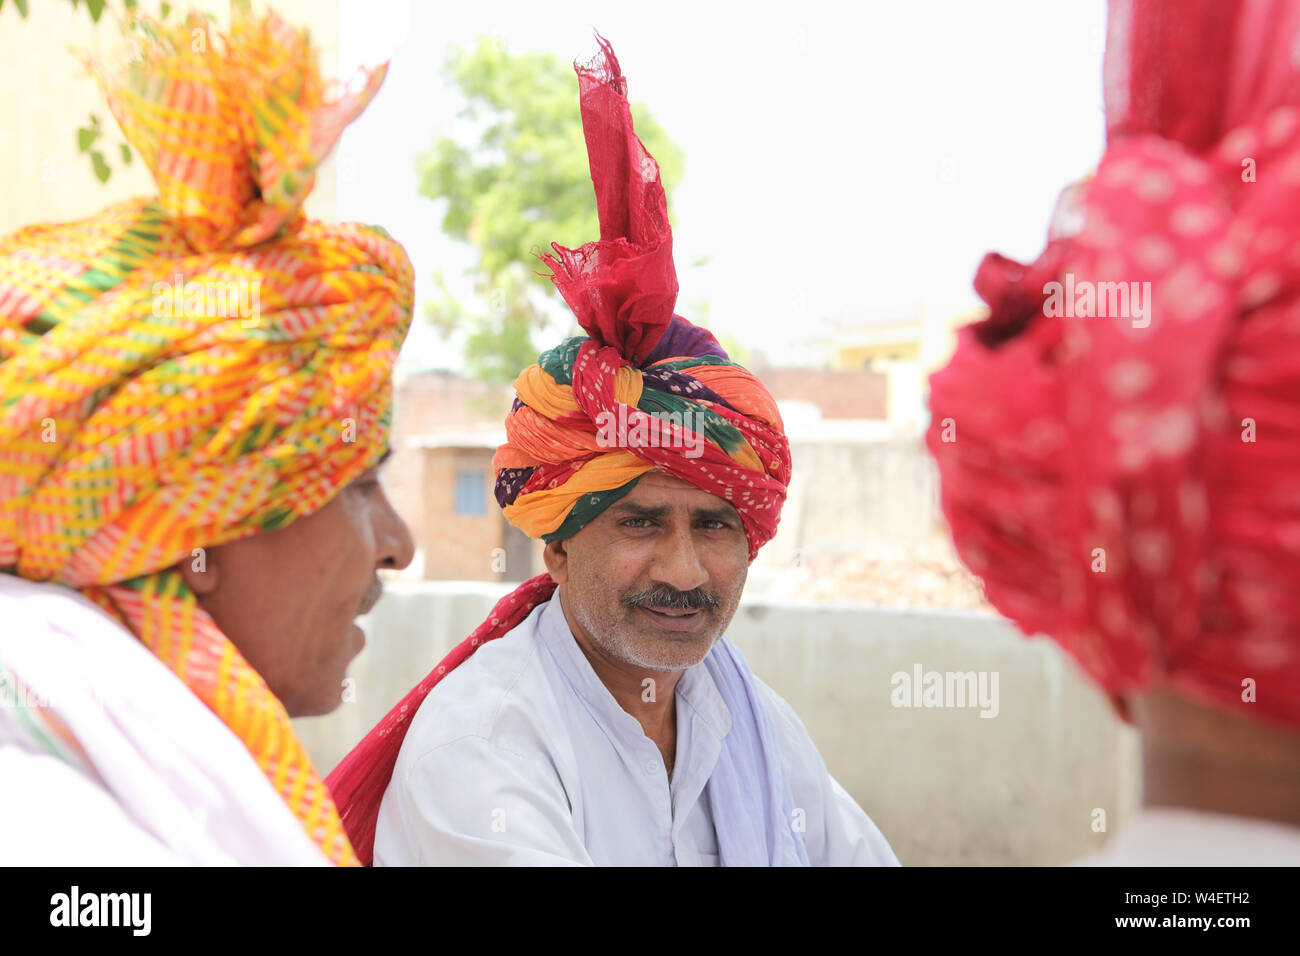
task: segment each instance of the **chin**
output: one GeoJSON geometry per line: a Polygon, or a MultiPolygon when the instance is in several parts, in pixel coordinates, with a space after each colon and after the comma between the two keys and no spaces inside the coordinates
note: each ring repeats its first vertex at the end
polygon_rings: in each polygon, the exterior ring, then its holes
{"type": "Polygon", "coordinates": [[[290,697],[281,698],[291,718],[325,716],[339,709],[344,702],[346,667],[349,661],[344,661],[337,674],[325,680],[318,680],[309,686],[300,688],[298,692],[290,697]]]}
{"type": "Polygon", "coordinates": [[[334,712],[342,705],[344,688],[341,680],[316,687],[298,696],[291,707],[286,701],[286,708],[291,718],[324,716],[334,712]]]}
{"type": "Polygon", "coordinates": [[[688,645],[677,644],[668,645],[652,638],[642,637],[636,646],[630,649],[630,657],[635,658],[626,662],[647,669],[665,671],[678,671],[687,669],[701,663],[710,652],[716,640],[693,642],[688,645]]]}
{"type": "Polygon", "coordinates": [[[289,716],[294,719],[299,718],[325,716],[337,710],[341,705],[342,701],[340,695],[335,695],[330,699],[323,701],[313,701],[289,711],[289,716]]]}
{"type": "MultiPolygon", "coordinates": [[[[322,664],[331,661],[328,676],[315,680],[311,685],[300,688],[300,692],[294,697],[295,707],[289,709],[290,717],[305,717],[322,716],[335,712],[345,701],[347,670],[364,648],[364,633],[349,620],[345,625],[345,633],[332,647],[332,657],[320,659],[322,664]]],[[[315,674],[320,675],[323,669],[318,668],[315,674]]]]}

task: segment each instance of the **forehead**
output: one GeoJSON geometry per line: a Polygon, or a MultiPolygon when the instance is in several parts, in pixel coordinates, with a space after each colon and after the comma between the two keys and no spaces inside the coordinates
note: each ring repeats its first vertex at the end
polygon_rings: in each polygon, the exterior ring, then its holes
{"type": "Polygon", "coordinates": [[[676,509],[692,510],[724,508],[734,510],[732,505],[725,499],[702,490],[680,479],[655,470],[642,475],[632,490],[619,502],[639,507],[668,507],[676,509]]]}

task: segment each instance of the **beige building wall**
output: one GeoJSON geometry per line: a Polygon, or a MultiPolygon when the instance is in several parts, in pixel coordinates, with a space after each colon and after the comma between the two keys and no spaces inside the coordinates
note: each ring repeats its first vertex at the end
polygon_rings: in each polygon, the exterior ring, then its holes
{"type": "MultiPolygon", "coordinates": [[[[21,18],[11,2],[0,10],[0,89],[7,91],[0,137],[0,236],[32,223],[84,219],[110,204],[156,192],[151,178],[138,156],[124,167],[117,149],[123,138],[93,79],[71,49],[75,48],[106,56],[122,42],[115,20],[122,4],[113,0],[96,25],[83,7],[43,0],[31,4],[27,19],[21,18]],[[113,170],[107,184],[96,179],[89,157],[77,151],[77,128],[88,124],[91,113],[99,115],[101,134],[95,146],[103,151],[113,170]]],[[[338,4],[329,0],[276,0],[274,8],[285,20],[308,28],[319,52],[322,69],[327,79],[337,76],[339,29],[338,4]]],[[[336,204],[337,174],[333,157],[318,172],[316,186],[305,207],[309,216],[331,220],[336,204]]],[[[195,7],[229,23],[229,4],[224,0],[199,1],[195,7]]],[[[140,8],[156,15],[159,6],[154,0],[141,0],[140,8]]],[[[186,7],[177,2],[170,18],[178,18],[186,7]]]]}
{"type": "Polygon", "coordinates": [[[420,546],[424,553],[424,575],[432,579],[456,579],[486,581],[501,581],[504,564],[504,520],[493,496],[494,477],[491,468],[493,449],[481,448],[424,448],[424,469],[423,480],[426,523],[422,531],[420,546]],[[484,514],[473,516],[456,514],[456,482],[459,471],[481,472],[484,501],[484,514]]]}

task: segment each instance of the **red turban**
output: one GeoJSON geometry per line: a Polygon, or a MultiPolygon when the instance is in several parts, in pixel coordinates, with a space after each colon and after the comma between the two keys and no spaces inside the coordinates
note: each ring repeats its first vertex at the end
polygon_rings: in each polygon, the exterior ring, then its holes
{"type": "Polygon", "coordinates": [[[1114,698],[1164,682],[1194,699],[1300,730],[1300,108],[1300,76],[1293,58],[1300,20],[1300,4],[1203,0],[1178,4],[1112,1],[1105,65],[1107,148],[1094,177],[1075,192],[1083,223],[1074,235],[1052,235],[1043,256],[1029,266],[987,255],[974,284],[991,309],[988,319],[961,330],[954,359],[931,379],[932,422],[926,441],[940,468],[942,506],[961,557],[984,582],[989,601],[1026,633],[1048,633],[1114,698]]]}

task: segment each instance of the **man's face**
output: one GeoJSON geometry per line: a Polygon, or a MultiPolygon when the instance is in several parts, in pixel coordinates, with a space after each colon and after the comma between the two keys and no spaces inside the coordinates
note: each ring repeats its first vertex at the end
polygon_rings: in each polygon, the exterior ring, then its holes
{"type": "Polygon", "coordinates": [[[202,605],[294,717],[331,713],[340,703],[346,667],[364,646],[364,633],[353,621],[377,602],[383,589],[376,572],[380,568],[404,568],[411,563],[414,548],[410,533],[385,496],[376,467],[364,473],[321,509],[284,527],[206,549],[206,571],[196,572],[189,558],[178,565],[202,605]]]}
{"type": "Polygon", "coordinates": [[[634,489],[569,539],[548,544],[545,553],[550,574],[561,586],[561,600],[571,620],[604,655],[635,667],[669,671],[683,670],[702,661],[734,616],[745,582],[748,564],[747,541],[739,514],[729,502],[654,470],[641,477],[634,489]]]}

